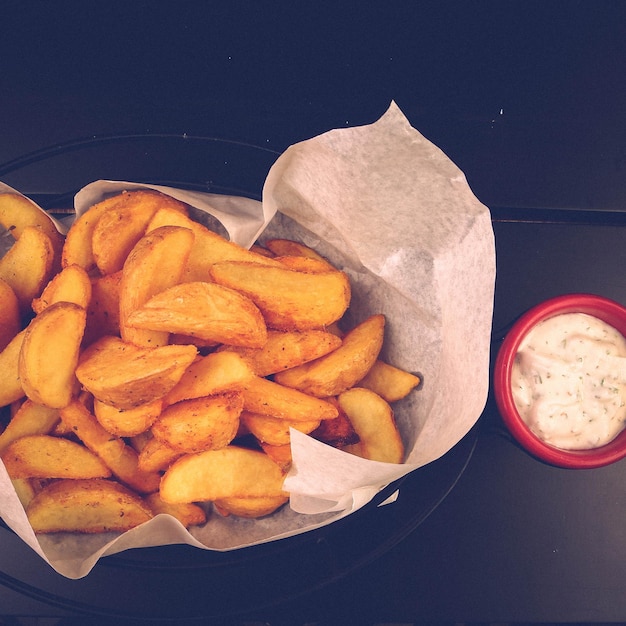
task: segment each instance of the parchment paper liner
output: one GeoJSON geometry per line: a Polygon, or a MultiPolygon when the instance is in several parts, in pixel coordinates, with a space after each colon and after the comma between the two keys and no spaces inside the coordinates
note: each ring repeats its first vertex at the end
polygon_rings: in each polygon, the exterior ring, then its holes
{"type": "MultiPolygon", "coordinates": [[[[6,523],[59,573],[71,579],[86,576],[100,557],[130,548],[185,543],[205,549],[225,551],[292,536],[333,522],[361,508],[392,481],[442,456],[464,437],[483,411],[488,391],[490,338],[495,277],[495,252],[489,210],[474,197],[461,171],[435,146],[413,128],[393,102],[386,113],[372,125],[334,130],[290,147],[271,168],[263,188],[263,202],[127,182],[97,181],[83,188],[74,198],[77,215],[108,194],[135,187],[157,188],[217,217],[232,239],[245,246],[269,236],[295,238],[313,247],[350,275],[353,286],[351,325],[374,313],[385,313],[387,323],[383,359],[423,376],[423,387],[393,407],[408,453],[406,464],[394,465],[367,461],[336,450],[292,430],[293,467],[284,485],[291,493],[290,505],[261,521],[211,515],[206,527],[185,530],[174,518],[162,515],[126,533],[89,536],[63,534],[35,537],[4,468],[0,462],[0,514],[6,523]]],[[[0,182],[0,191],[15,191],[0,182]]]]}

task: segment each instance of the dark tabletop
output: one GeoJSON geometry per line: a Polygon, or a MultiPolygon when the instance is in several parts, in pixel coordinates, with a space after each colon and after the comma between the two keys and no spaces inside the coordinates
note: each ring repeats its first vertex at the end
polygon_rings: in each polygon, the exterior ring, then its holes
{"type": "MultiPolygon", "coordinates": [[[[626,303],[626,56],[626,3],[601,1],[317,3],[229,2],[128,2],[4,3],[0,42],[0,167],[53,146],[121,135],[179,135],[213,137],[248,143],[279,153],[293,143],[334,128],[371,123],[395,100],[413,125],[461,167],[478,198],[492,209],[498,265],[494,319],[494,352],[502,329],[525,309],[550,296],[573,291],[592,291],[626,303]]],[[[508,437],[490,398],[471,440],[471,458],[452,490],[426,519],[383,554],[323,587],[265,608],[251,609],[240,618],[270,623],[481,622],[626,622],[626,461],[598,470],[574,471],[546,466],[519,449],[508,437]]],[[[29,597],[23,589],[0,585],[0,615],[71,616],[71,610],[29,597]]],[[[24,193],[54,193],[54,171],[29,182],[24,193]]],[[[401,487],[398,507],[408,507],[401,487]]],[[[8,567],[0,547],[0,572],[8,567]]],[[[32,557],[33,582],[40,562],[32,557]]]]}

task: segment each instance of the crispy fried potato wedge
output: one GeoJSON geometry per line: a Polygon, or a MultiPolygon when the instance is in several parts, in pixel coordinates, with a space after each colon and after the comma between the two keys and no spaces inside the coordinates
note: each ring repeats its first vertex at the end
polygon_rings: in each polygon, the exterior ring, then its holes
{"type": "Polygon", "coordinates": [[[260,348],[247,348],[231,347],[219,348],[222,350],[235,352],[243,357],[250,365],[252,369],[258,376],[265,377],[280,371],[292,368],[330,353],[341,345],[341,339],[335,335],[323,330],[312,329],[301,331],[268,331],[266,343],[260,348]]]}
{"type": "Polygon", "coordinates": [[[336,398],[328,398],[328,401],[336,405],[339,411],[337,417],[330,420],[323,420],[315,430],[310,433],[312,437],[335,447],[341,448],[347,445],[352,445],[359,442],[359,437],[346,414],[339,405],[336,398]]]}
{"type": "Polygon", "coordinates": [[[6,406],[24,397],[25,393],[20,380],[19,373],[19,363],[21,348],[27,331],[23,330],[18,333],[0,353],[0,406],[6,406]]]}
{"type": "Polygon", "coordinates": [[[243,408],[243,395],[239,392],[231,392],[215,396],[185,400],[179,402],[166,408],[152,427],[152,432],[155,438],[163,441],[173,448],[188,453],[200,452],[206,450],[223,448],[229,444],[237,434],[240,414],[243,408]]]}
{"type": "Polygon", "coordinates": [[[107,478],[111,476],[111,471],[103,461],[95,454],[85,447],[73,441],[59,437],[43,434],[24,436],[10,444],[2,454],[2,459],[9,474],[12,478],[61,478],[73,479],[94,478],[107,478]]]}
{"type": "Polygon", "coordinates": [[[167,195],[152,190],[144,189],[124,192],[119,196],[119,202],[101,215],[95,223],[92,235],[92,251],[95,263],[102,275],[111,274],[121,270],[128,255],[139,240],[145,233],[149,223],[156,211],[163,207],[179,212],[185,216],[187,212],[187,205],[167,195]]]}
{"type": "Polygon", "coordinates": [[[135,450],[121,438],[113,436],[102,427],[92,413],[78,399],[61,410],[61,418],[78,438],[109,467],[113,474],[123,483],[140,493],[150,493],[158,490],[160,475],[155,472],[142,471],[138,466],[138,456],[135,450]]]}
{"type": "Polygon", "coordinates": [[[166,514],[176,518],[185,528],[204,524],[207,520],[207,515],[204,509],[199,505],[192,503],[180,503],[176,504],[164,502],[160,497],[159,493],[157,492],[145,496],[145,501],[152,511],[153,515],[166,514]]]}
{"type": "Polygon", "coordinates": [[[297,367],[277,373],[273,379],[280,384],[300,390],[308,394],[321,398],[335,396],[353,386],[367,374],[378,357],[383,344],[385,319],[383,315],[377,314],[369,317],[345,335],[341,346],[324,357],[297,367]]]}
{"type": "Polygon", "coordinates": [[[84,341],[84,345],[88,345],[105,335],[120,335],[120,317],[119,312],[120,300],[119,296],[120,290],[121,272],[105,276],[91,278],[91,297],[87,312],[87,321],[84,341]]]}
{"type": "Polygon", "coordinates": [[[166,470],[173,462],[185,454],[185,453],[173,448],[164,441],[151,437],[143,446],[138,455],[138,466],[142,471],[149,472],[158,472],[166,470]]]}
{"type": "Polygon", "coordinates": [[[35,533],[77,532],[81,533],[124,532],[150,520],[153,516],[151,509],[139,496],[120,484],[108,479],[66,479],[51,483],[35,496],[26,509],[26,513],[35,533]]]}
{"type": "Polygon", "coordinates": [[[49,306],[33,319],[26,330],[20,353],[18,367],[20,381],[27,396],[35,402],[55,409],[68,405],[77,392],[77,384],[75,372],[86,322],[86,310],[79,305],[69,302],[58,302],[49,306]]]}
{"type": "Polygon", "coordinates": [[[338,410],[333,404],[325,400],[308,395],[298,390],[283,386],[277,383],[261,377],[253,377],[244,384],[244,409],[253,413],[257,413],[277,418],[298,421],[305,421],[331,419],[337,416],[338,410]]]}
{"type": "Polygon", "coordinates": [[[124,341],[117,337],[105,336],[94,343],[83,352],[76,368],[76,375],[81,384],[99,400],[120,409],[130,409],[153,401],[163,397],[176,385],[198,353],[194,346],[185,346],[169,345],[152,348],[141,347],[124,341]]]}
{"type": "Polygon", "coordinates": [[[122,197],[118,195],[107,198],[92,206],[79,217],[75,219],[66,235],[61,258],[62,266],[79,265],[91,275],[98,273],[92,249],[92,235],[99,218],[104,214],[122,202],[122,197]]]}
{"type": "Polygon", "coordinates": [[[163,403],[162,399],[159,398],[150,402],[128,409],[119,409],[94,398],[94,414],[101,425],[110,433],[119,437],[133,437],[149,429],[155,422],[161,413],[163,403]]]}
{"type": "Polygon", "coordinates": [[[260,518],[271,514],[288,502],[289,498],[286,494],[276,496],[244,497],[237,497],[223,498],[215,501],[214,504],[217,511],[223,516],[234,515],[238,517],[249,518],[260,518]]]}
{"type": "Polygon", "coordinates": [[[304,256],[281,256],[274,258],[278,261],[285,267],[294,271],[309,273],[324,273],[330,271],[336,271],[336,268],[326,261],[304,256]]]}
{"type": "Polygon", "coordinates": [[[259,442],[259,444],[263,450],[281,469],[286,474],[292,463],[291,444],[278,445],[274,445],[263,442],[259,442]]]}
{"type": "Polygon", "coordinates": [[[123,266],[119,292],[120,304],[120,331],[123,339],[141,346],[155,346],[167,344],[169,333],[149,330],[129,326],[128,319],[131,313],[142,306],[154,295],[178,283],[182,277],[194,240],[194,234],[190,229],[171,226],[166,226],[151,231],[139,240],[128,256],[123,266]]]}
{"type": "Polygon", "coordinates": [[[263,452],[236,446],[228,446],[217,450],[211,450],[184,456],[173,463],[163,476],[160,487],[160,495],[163,500],[169,503],[214,501],[222,498],[260,496],[278,496],[285,495],[283,488],[284,477],[280,468],[263,452]]]}
{"type": "Polygon", "coordinates": [[[165,406],[184,400],[219,394],[231,391],[242,390],[245,382],[254,376],[254,373],[248,364],[240,355],[233,352],[226,351],[211,353],[205,356],[198,356],[185,372],[179,381],[165,397],[164,402],[165,406]]]}
{"type": "Polygon", "coordinates": [[[9,343],[21,330],[21,314],[19,301],[12,287],[5,281],[0,278],[0,351],[2,351],[9,343]]]}
{"type": "Polygon", "coordinates": [[[57,302],[72,302],[86,309],[90,304],[92,289],[91,280],[85,269],[77,265],[70,265],[63,269],[52,278],[45,287],[40,297],[33,300],[32,305],[33,311],[37,314],[41,313],[47,307],[57,302]]]}
{"type": "Polygon", "coordinates": [[[59,410],[41,405],[34,402],[32,400],[26,399],[12,417],[4,431],[0,435],[0,455],[13,442],[23,437],[31,435],[43,435],[51,433],[56,425],[60,420],[60,415],[59,410]]]}
{"type": "Polygon", "coordinates": [[[376,360],[371,368],[364,378],[359,381],[359,386],[367,388],[375,392],[388,402],[395,402],[405,397],[415,388],[419,385],[421,381],[419,376],[406,371],[389,364],[381,360],[376,360]]]}
{"type": "Polygon", "coordinates": [[[291,427],[306,434],[310,433],[316,429],[320,424],[320,420],[293,420],[276,418],[261,414],[244,411],[240,418],[249,432],[260,442],[278,446],[289,444],[290,440],[290,436],[289,431],[291,427]]]}
{"type": "Polygon", "coordinates": [[[35,226],[25,226],[19,238],[0,260],[0,278],[10,285],[18,299],[21,313],[29,312],[33,299],[39,296],[53,274],[54,254],[54,248],[50,237],[42,230],[35,226]]]}
{"type": "Polygon", "coordinates": [[[346,274],[336,270],[326,272],[308,273],[292,270],[285,267],[270,267],[257,264],[241,262],[223,262],[214,264],[210,270],[211,277],[217,283],[241,292],[250,298],[260,309],[269,327],[280,330],[302,330],[314,328],[323,328],[341,318],[348,307],[350,300],[350,284],[346,274]]]}
{"type": "Polygon", "coordinates": [[[25,510],[38,492],[35,486],[36,481],[25,478],[18,478],[14,479],[11,479],[12,484],[18,498],[25,510]]]}
{"type": "Polygon", "coordinates": [[[19,239],[25,227],[36,227],[47,235],[52,243],[55,258],[53,265],[56,271],[60,266],[61,251],[64,239],[50,216],[29,199],[21,195],[9,193],[0,193],[0,224],[11,233],[14,239],[19,239]]]}
{"type": "Polygon", "coordinates": [[[370,460],[392,463],[402,463],[404,459],[404,446],[399,432],[396,425],[392,408],[385,400],[369,389],[354,387],[338,395],[338,402],[342,410],[346,413],[360,440],[358,444],[361,456],[370,460]]]}
{"type": "Polygon", "coordinates": [[[256,305],[247,297],[232,289],[208,282],[186,282],[169,288],[153,296],[141,306],[130,313],[126,321],[127,325],[136,328],[182,334],[213,342],[239,346],[256,347],[262,346],[268,337],[264,319],[256,305]]]}
{"type": "Polygon", "coordinates": [[[329,268],[334,269],[334,267],[322,256],[310,247],[302,243],[293,240],[277,238],[269,239],[264,242],[265,247],[271,251],[277,257],[302,257],[314,259],[323,263],[329,268]]]}
{"type": "Polygon", "coordinates": [[[279,265],[276,261],[258,253],[246,249],[232,242],[228,241],[203,225],[189,218],[170,210],[165,209],[157,212],[148,228],[148,231],[167,225],[189,228],[194,232],[195,240],[188,261],[183,280],[186,282],[209,281],[209,269],[216,262],[231,260],[244,261],[272,265],[279,265]]]}

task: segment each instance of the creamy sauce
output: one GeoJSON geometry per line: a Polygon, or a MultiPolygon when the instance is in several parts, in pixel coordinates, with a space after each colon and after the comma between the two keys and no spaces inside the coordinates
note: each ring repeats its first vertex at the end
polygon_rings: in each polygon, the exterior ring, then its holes
{"type": "Polygon", "coordinates": [[[558,315],[538,324],[521,343],[512,370],[512,390],[518,412],[534,433],[549,444],[564,449],[586,449],[598,447],[611,441],[626,426],[626,339],[611,326],[594,317],[584,314],[572,313],[558,315]]]}

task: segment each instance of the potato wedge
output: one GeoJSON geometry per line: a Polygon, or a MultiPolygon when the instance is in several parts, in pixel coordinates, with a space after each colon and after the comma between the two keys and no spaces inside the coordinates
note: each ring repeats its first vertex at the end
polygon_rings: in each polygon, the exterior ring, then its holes
{"type": "Polygon", "coordinates": [[[257,413],[277,418],[299,421],[305,421],[331,419],[337,416],[338,410],[333,404],[323,399],[317,398],[291,388],[283,386],[266,378],[254,377],[244,383],[244,409],[253,413],[257,413]]]}
{"type": "Polygon", "coordinates": [[[199,505],[192,503],[179,503],[177,504],[167,503],[162,500],[159,493],[155,492],[144,497],[146,503],[150,508],[154,516],[161,514],[166,514],[176,518],[186,529],[191,526],[202,525],[207,521],[207,515],[204,509],[199,505]]]}
{"type": "Polygon", "coordinates": [[[92,206],[79,217],[75,219],[66,235],[61,258],[62,266],[78,265],[87,271],[89,275],[97,275],[98,272],[93,254],[92,243],[92,235],[99,218],[108,211],[112,209],[121,202],[121,198],[117,196],[112,196],[92,206]]]}
{"type": "Polygon", "coordinates": [[[236,446],[229,446],[216,450],[211,450],[184,456],[173,463],[163,476],[160,487],[160,495],[163,500],[170,503],[211,501],[234,496],[278,496],[285,495],[283,488],[284,476],[279,467],[263,452],[236,446]]]}
{"type": "Polygon", "coordinates": [[[11,478],[62,478],[73,479],[96,478],[107,478],[111,476],[111,471],[99,457],[85,447],[73,441],[59,437],[42,434],[24,436],[11,443],[2,454],[2,460],[11,478]]]}
{"type": "Polygon", "coordinates": [[[260,311],[250,299],[232,289],[208,282],[186,282],[166,289],[155,295],[128,315],[125,323],[130,327],[170,333],[178,333],[208,341],[238,346],[259,347],[263,345],[267,338],[266,324],[260,311]]]}
{"type": "Polygon", "coordinates": [[[121,272],[101,277],[91,277],[91,297],[87,312],[87,321],[84,341],[84,345],[88,345],[105,335],[120,335],[119,299],[121,276],[121,272]]]}
{"type": "Polygon", "coordinates": [[[238,497],[222,498],[214,502],[216,510],[223,516],[233,515],[244,518],[255,519],[269,515],[288,502],[289,498],[286,494],[276,496],[238,497]]]}
{"type": "Polygon", "coordinates": [[[328,398],[328,400],[337,406],[339,410],[338,416],[330,420],[323,420],[315,430],[310,433],[312,437],[335,447],[342,448],[347,445],[352,445],[359,442],[359,437],[346,414],[339,405],[336,398],[328,398]]]}
{"type": "Polygon", "coordinates": [[[75,372],[86,321],[86,309],[71,302],[58,302],[49,306],[33,319],[26,330],[20,353],[18,368],[20,381],[27,396],[35,402],[55,409],[68,405],[77,392],[77,384],[75,372]]]}
{"type": "Polygon", "coordinates": [[[41,405],[34,402],[32,400],[26,399],[12,417],[4,431],[0,435],[0,455],[12,443],[22,437],[33,435],[43,435],[51,433],[60,420],[60,415],[59,410],[41,405]]]}
{"type": "Polygon", "coordinates": [[[175,449],[165,442],[156,438],[152,437],[143,446],[138,454],[138,467],[145,472],[159,472],[164,471],[176,460],[185,454],[185,453],[175,449]]]}
{"type": "Polygon", "coordinates": [[[341,347],[321,358],[294,368],[277,373],[274,378],[279,384],[301,390],[306,393],[320,398],[334,396],[351,387],[364,378],[378,357],[383,344],[385,319],[383,315],[377,314],[369,317],[345,335],[341,347]]]}
{"type": "Polygon", "coordinates": [[[9,343],[21,330],[21,314],[19,301],[12,287],[5,281],[0,278],[0,303],[2,303],[0,307],[0,351],[2,351],[9,343]]]}
{"type": "Polygon", "coordinates": [[[280,371],[292,368],[330,353],[341,345],[341,339],[335,335],[326,331],[314,329],[301,331],[268,331],[266,343],[260,348],[243,348],[227,346],[219,349],[235,352],[243,357],[250,365],[255,374],[262,377],[268,376],[280,371]]]}
{"type": "Polygon", "coordinates": [[[239,417],[243,408],[243,395],[239,392],[231,392],[215,396],[185,400],[179,402],[166,408],[152,427],[152,432],[155,438],[163,441],[173,448],[188,453],[200,452],[204,450],[217,449],[227,446],[233,440],[237,433],[239,424],[239,417]]]}
{"type": "Polygon", "coordinates": [[[198,356],[187,369],[179,381],[165,397],[164,402],[165,406],[184,400],[219,394],[243,389],[244,382],[255,376],[247,363],[240,355],[233,352],[224,351],[211,353],[205,356],[198,356]]]}
{"type": "Polygon", "coordinates": [[[83,352],[76,368],[76,375],[81,384],[99,400],[120,409],[130,409],[153,401],[163,397],[176,385],[198,353],[194,346],[178,346],[174,345],[152,348],[140,347],[116,337],[105,336],[94,343],[83,352]]]}
{"type": "Polygon", "coordinates": [[[21,348],[27,331],[23,330],[18,333],[0,353],[0,406],[6,406],[24,397],[25,393],[20,380],[19,373],[19,363],[21,348]]]}
{"type": "Polygon", "coordinates": [[[34,498],[38,491],[34,485],[37,481],[25,478],[21,479],[17,478],[11,480],[14,489],[24,509],[28,508],[27,507],[34,498]]]}
{"type": "Polygon", "coordinates": [[[51,483],[35,496],[26,509],[26,513],[35,533],[75,532],[80,533],[124,532],[150,520],[153,516],[151,509],[139,496],[120,484],[108,479],[88,479],[80,480],[66,479],[51,483]]]}
{"type": "Polygon", "coordinates": [[[287,473],[292,463],[291,444],[279,445],[274,445],[263,442],[258,443],[263,450],[281,469],[285,473],[287,473]]]}
{"type": "Polygon", "coordinates": [[[392,463],[402,463],[404,459],[404,446],[396,424],[392,408],[385,400],[369,389],[354,387],[338,395],[338,404],[346,414],[359,437],[359,449],[362,456],[370,460],[392,463]]]}
{"type": "Polygon", "coordinates": [[[94,414],[101,425],[110,433],[119,437],[133,437],[149,429],[155,422],[158,418],[162,410],[163,400],[159,398],[150,402],[128,409],[119,409],[94,398],[94,414]]]}
{"type": "Polygon", "coordinates": [[[209,280],[209,269],[214,263],[227,260],[237,260],[272,265],[279,265],[276,261],[258,253],[246,249],[225,239],[205,226],[171,210],[164,209],[157,212],[148,228],[148,231],[167,225],[189,228],[194,232],[195,240],[188,261],[183,280],[186,282],[205,281],[209,280]]]}
{"type": "Polygon", "coordinates": [[[194,240],[194,234],[190,229],[171,226],[167,226],[151,231],[140,239],[128,256],[123,266],[119,292],[120,304],[120,331],[123,339],[141,346],[155,346],[167,344],[169,334],[165,332],[146,330],[129,326],[128,318],[131,313],[142,306],[154,295],[178,283],[182,277],[194,240]]]}
{"type": "Polygon", "coordinates": [[[32,303],[32,308],[35,314],[39,314],[47,307],[57,302],[72,302],[86,309],[89,305],[91,298],[92,286],[91,281],[86,271],[81,267],[77,265],[70,265],[63,269],[52,278],[44,288],[40,297],[34,299],[32,303]]]}
{"type": "Polygon", "coordinates": [[[23,314],[30,310],[32,300],[40,295],[44,287],[52,277],[54,258],[54,248],[50,237],[42,230],[35,226],[25,226],[19,238],[0,260],[0,278],[10,285],[18,299],[20,310],[23,314]]]}
{"type": "Polygon", "coordinates": [[[241,262],[223,262],[214,264],[210,269],[211,278],[217,283],[236,290],[246,295],[259,307],[269,327],[280,330],[302,330],[314,328],[323,328],[341,318],[347,309],[350,301],[350,285],[347,275],[335,270],[326,272],[308,273],[291,270],[285,267],[270,267],[257,264],[241,262]]]}
{"type": "Polygon", "coordinates": [[[149,223],[156,211],[165,206],[184,215],[187,213],[187,205],[167,195],[152,190],[144,189],[124,192],[118,196],[119,202],[99,216],[94,226],[92,237],[92,252],[95,263],[102,275],[112,274],[121,270],[127,257],[133,248],[145,233],[149,223]]]}
{"type": "Polygon", "coordinates": [[[287,239],[273,238],[265,241],[264,244],[276,257],[302,257],[314,259],[321,262],[331,269],[335,269],[326,259],[310,247],[300,242],[287,239]]]}
{"type": "Polygon", "coordinates": [[[11,233],[14,239],[19,239],[25,227],[33,227],[37,228],[46,234],[52,243],[55,258],[52,264],[55,270],[60,268],[61,251],[64,239],[51,217],[31,200],[18,194],[8,193],[0,193],[0,224],[11,233]]]}
{"type": "Polygon", "coordinates": [[[121,438],[113,436],[102,427],[92,413],[79,400],[75,400],[69,405],[61,410],[61,418],[78,438],[109,467],[113,474],[123,483],[140,493],[150,493],[158,490],[160,475],[155,472],[142,471],[138,465],[138,456],[135,450],[121,438]]]}
{"type": "Polygon", "coordinates": [[[304,256],[281,256],[274,258],[278,261],[285,267],[294,271],[309,273],[324,273],[330,271],[336,271],[336,268],[326,261],[304,256]]]}
{"type": "Polygon", "coordinates": [[[376,360],[364,378],[359,381],[359,386],[367,388],[375,392],[388,402],[395,402],[405,397],[422,382],[418,376],[389,364],[381,360],[376,360]]]}
{"type": "Polygon", "coordinates": [[[249,432],[254,435],[259,442],[266,443],[276,446],[286,445],[290,443],[290,436],[289,431],[291,427],[306,434],[310,433],[316,429],[320,424],[320,420],[293,420],[276,418],[248,411],[244,411],[240,418],[249,432]]]}

